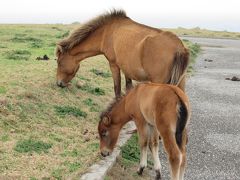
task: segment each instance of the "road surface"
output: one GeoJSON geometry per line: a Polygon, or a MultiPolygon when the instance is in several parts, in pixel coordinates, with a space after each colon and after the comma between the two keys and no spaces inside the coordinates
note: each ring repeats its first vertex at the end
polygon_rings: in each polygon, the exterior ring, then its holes
{"type": "MultiPolygon", "coordinates": [[[[201,38],[184,38],[194,42],[199,43],[202,47],[202,51],[196,60],[195,69],[196,71],[192,77],[187,81],[187,91],[192,107],[192,116],[189,128],[188,159],[188,163],[185,176],[185,179],[190,180],[240,180],[240,81],[235,81],[225,80],[225,78],[236,76],[240,77],[240,40],[211,39],[201,38]]],[[[166,163],[166,156],[160,151],[160,160],[163,159],[162,163],[163,169],[162,173],[163,179],[169,179],[168,167],[166,163]]]]}

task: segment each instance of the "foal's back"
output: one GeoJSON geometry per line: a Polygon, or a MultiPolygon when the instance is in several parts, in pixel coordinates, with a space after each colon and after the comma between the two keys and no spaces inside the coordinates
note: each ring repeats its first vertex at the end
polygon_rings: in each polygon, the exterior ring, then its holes
{"type": "Polygon", "coordinates": [[[164,84],[146,83],[142,83],[137,86],[133,91],[129,93],[129,97],[127,101],[127,109],[128,109],[132,110],[132,114],[142,114],[147,122],[153,125],[155,125],[156,116],[163,116],[167,114],[172,117],[169,117],[169,120],[176,121],[177,117],[178,106],[180,102],[184,103],[184,104],[187,108],[189,107],[189,103],[188,98],[183,92],[181,89],[175,86],[171,85],[164,84]]]}

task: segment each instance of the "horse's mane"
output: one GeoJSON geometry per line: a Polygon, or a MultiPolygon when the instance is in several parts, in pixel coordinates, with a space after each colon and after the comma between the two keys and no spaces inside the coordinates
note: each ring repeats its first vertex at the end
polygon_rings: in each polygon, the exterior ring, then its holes
{"type": "Polygon", "coordinates": [[[127,18],[127,16],[124,10],[118,10],[114,9],[110,11],[98,16],[95,18],[82,25],[71,33],[67,38],[60,41],[57,46],[56,52],[57,56],[59,53],[63,53],[69,50],[70,50],[80,43],[99,27],[105,24],[111,20],[115,18],[127,18]]]}

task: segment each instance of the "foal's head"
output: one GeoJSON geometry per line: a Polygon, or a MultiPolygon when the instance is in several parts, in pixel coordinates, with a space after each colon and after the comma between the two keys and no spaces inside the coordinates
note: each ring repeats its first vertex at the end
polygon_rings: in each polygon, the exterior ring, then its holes
{"type": "Polygon", "coordinates": [[[114,147],[116,144],[119,134],[121,128],[120,125],[113,123],[113,120],[111,116],[107,114],[106,114],[102,116],[101,115],[101,119],[98,126],[98,131],[100,138],[100,147],[101,155],[105,157],[106,156],[111,155],[109,154],[113,151],[114,147]]]}
{"type": "Polygon", "coordinates": [[[58,66],[57,69],[57,85],[61,87],[66,87],[67,85],[73,78],[77,72],[79,68],[79,61],[76,56],[72,56],[67,52],[63,52],[62,47],[60,46],[57,47],[57,51],[56,53],[58,66]]]}

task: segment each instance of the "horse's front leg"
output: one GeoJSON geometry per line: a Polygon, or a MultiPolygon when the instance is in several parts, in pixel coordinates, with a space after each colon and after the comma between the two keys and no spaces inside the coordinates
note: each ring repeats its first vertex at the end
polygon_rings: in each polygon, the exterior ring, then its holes
{"type": "Polygon", "coordinates": [[[129,90],[133,87],[132,83],[132,79],[129,78],[125,75],[126,88],[126,92],[129,90]]]}
{"type": "Polygon", "coordinates": [[[120,68],[115,64],[111,64],[110,62],[110,70],[111,70],[114,83],[114,87],[115,95],[116,98],[120,98],[121,96],[121,81],[120,68]]]}

